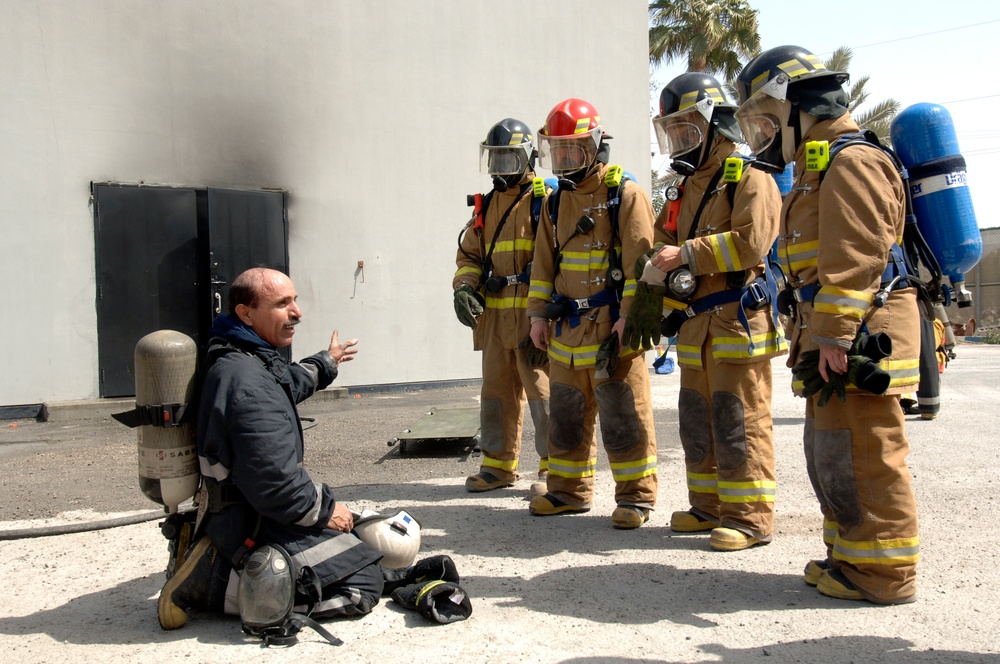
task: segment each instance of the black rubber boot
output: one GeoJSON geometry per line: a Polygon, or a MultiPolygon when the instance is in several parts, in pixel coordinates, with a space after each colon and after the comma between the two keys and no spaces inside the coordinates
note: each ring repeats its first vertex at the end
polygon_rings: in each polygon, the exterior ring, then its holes
{"type": "Polygon", "coordinates": [[[222,613],[225,600],[225,593],[231,567],[229,563],[220,556],[208,537],[202,537],[189,553],[183,565],[179,567],[162,588],[158,602],[158,617],[161,627],[166,630],[176,629],[184,626],[189,618],[185,609],[222,613]]]}
{"type": "Polygon", "coordinates": [[[395,589],[415,584],[422,584],[429,581],[440,580],[455,584],[460,582],[459,574],[453,561],[448,555],[437,555],[418,561],[412,566],[406,568],[382,569],[385,583],[382,593],[383,596],[390,596],[395,589]]]}

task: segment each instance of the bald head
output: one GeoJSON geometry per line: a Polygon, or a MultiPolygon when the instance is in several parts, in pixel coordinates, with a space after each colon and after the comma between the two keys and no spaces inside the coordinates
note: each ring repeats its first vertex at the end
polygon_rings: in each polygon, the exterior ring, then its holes
{"type": "Polygon", "coordinates": [[[303,315],[297,304],[297,294],[290,278],[279,271],[267,268],[251,268],[238,276],[231,286],[229,296],[230,312],[251,328],[265,341],[275,347],[282,347],[291,344],[295,327],[303,315]]]}

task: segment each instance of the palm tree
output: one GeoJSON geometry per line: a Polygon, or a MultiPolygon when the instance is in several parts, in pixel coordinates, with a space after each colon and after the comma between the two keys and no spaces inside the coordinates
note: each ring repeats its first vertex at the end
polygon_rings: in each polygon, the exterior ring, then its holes
{"type": "MultiPolygon", "coordinates": [[[[871,129],[887,145],[890,141],[890,125],[900,107],[900,103],[894,99],[890,98],[873,105],[870,109],[863,112],[855,112],[858,108],[865,104],[869,95],[865,87],[870,77],[866,75],[852,80],[852,84],[847,92],[849,97],[848,108],[855,122],[863,129],[871,129]]],[[[849,47],[841,46],[824,63],[827,68],[832,71],[850,71],[850,63],[854,53],[849,47]]]]}
{"type": "Polygon", "coordinates": [[[741,59],[748,60],[760,52],[760,40],[758,30],[758,11],[751,8],[746,0],[653,0],[649,5],[650,26],[649,33],[649,52],[651,65],[664,64],[686,56],[689,71],[723,75],[726,80],[735,79],[742,67],[741,59]]]}

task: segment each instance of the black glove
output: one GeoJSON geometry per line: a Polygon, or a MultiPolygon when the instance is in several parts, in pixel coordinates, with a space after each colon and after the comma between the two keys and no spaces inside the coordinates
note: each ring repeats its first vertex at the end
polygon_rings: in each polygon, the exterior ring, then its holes
{"type": "Polygon", "coordinates": [[[517,347],[526,351],[525,358],[525,363],[528,367],[535,368],[541,368],[547,366],[549,362],[548,353],[537,348],[534,344],[529,334],[517,347]]]}
{"type": "Polygon", "coordinates": [[[634,349],[654,347],[660,340],[663,300],[666,290],[666,286],[651,286],[645,282],[639,281],[628,312],[622,336],[622,343],[634,349]]]}
{"type": "Polygon", "coordinates": [[[792,369],[794,378],[803,383],[802,393],[804,397],[809,398],[816,394],[821,393],[817,402],[817,406],[825,406],[834,392],[842,403],[846,402],[846,384],[845,377],[828,369],[829,382],[824,380],[819,371],[819,350],[813,350],[800,353],[799,360],[792,369]]]}
{"type": "Polygon", "coordinates": [[[466,619],[472,614],[472,607],[468,594],[457,584],[438,580],[403,587],[392,591],[391,598],[407,609],[418,611],[426,618],[434,622],[445,624],[466,619]]]}
{"type": "Polygon", "coordinates": [[[470,286],[464,285],[457,288],[454,292],[454,305],[457,317],[462,324],[474,329],[476,327],[478,316],[483,313],[483,307],[481,303],[470,286]]]}
{"type": "Polygon", "coordinates": [[[596,354],[595,363],[595,374],[596,378],[604,379],[609,378],[614,375],[619,363],[621,346],[617,332],[612,332],[600,345],[596,354]]]}
{"type": "Polygon", "coordinates": [[[891,376],[870,358],[862,355],[850,355],[848,359],[848,370],[847,375],[851,383],[861,389],[876,395],[884,394],[891,383],[891,376]]]}

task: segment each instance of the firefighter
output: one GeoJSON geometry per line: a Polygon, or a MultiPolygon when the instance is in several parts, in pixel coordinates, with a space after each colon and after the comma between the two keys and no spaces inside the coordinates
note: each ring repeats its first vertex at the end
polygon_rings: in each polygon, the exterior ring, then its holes
{"type": "Polygon", "coordinates": [[[670,529],[680,532],[711,531],[709,544],[714,550],[740,550],[772,541],[774,519],[775,476],[771,410],[772,377],[770,359],[788,349],[772,311],[771,292],[776,298],[777,286],[766,259],[776,236],[781,199],[775,180],[734,151],[742,138],[734,116],[736,103],[718,80],[704,73],[685,73],[670,81],[660,95],[660,116],[653,120],[662,153],[671,155],[673,169],[685,178],[671,194],[677,203],[665,206],[655,224],[656,242],[647,274],[651,283],[640,282],[633,311],[626,324],[626,341],[639,348],[642,330],[649,330],[654,342],[659,338],[662,311],[667,312],[668,333],[675,335],[681,380],[678,402],[681,441],[684,451],[690,509],[672,513],[670,529]],[[691,292],[668,293],[664,279],[676,270],[670,284],[683,277],[691,292]],[[648,298],[649,306],[637,305],[648,298]]]}
{"type": "Polygon", "coordinates": [[[570,98],[554,106],[539,134],[539,163],[559,177],[559,187],[546,198],[535,248],[528,303],[532,340],[538,349],[548,352],[551,402],[548,445],[549,471],[546,495],[533,497],[528,510],[538,516],[586,512],[591,508],[596,464],[596,423],[599,415],[602,436],[616,486],[612,526],[621,529],[637,528],[647,521],[657,494],[656,447],[645,354],[620,345],[620,338],[636,282],[625,274],[622,265],[631,265],[653,245],[653,210],[648,196],[638,184],[625,180],[620,166],[608,166],[609,148],[596,108],[582,99],[570,98]]]}
{"type": "Polygon", "coordinates": [[[539,455],[538,481],[532,484],[531,493],[544,494],[548,463],[546,446],[549,389],[546,357],[531,345],[526,312],[529,272],[535,241],[535,231],[545,191],[542,179],[533,177],[534,153],[532,133],[526,124],[508,117],[493,126],[480,146],[480,170],[493,178],[493,190],[485,197],[488,205],[475,216],[460,241],[453,284],[456,314],[461,322],[473,329],[474,349],[482,351],[481,431],[480,446],[483,455],[480,471],[466,479],[465,488],[471,492],[483,492],[511,486],[517,480],[524,406],[526,399],[534,427],[535,448],[539,455]]]}
{"type": "Polygon", "coordinates": [[[828,70],[814,54],[798,46],[782,46],[765,51],[746,65],[736,81],[741,104],[736,116],[759,166],[777,173],[794,160],[795,179],[780,212],[778,252],[789,285],[780,300],[790,313],[790,360],[795,394],[807,397],[804,441],[807,469],[823,513],[826,557],[807,563],[804,579],[826,596],[894,605],[914,601],[919,542],[916,505],[905,458],[908,450],[899,395],[917,384],[919,331],[916,292],[898,246],[904,236],[905,190],[895,162],[883,149],[860,139],[838,151],[838,138],[858,136],[859,128],[848,111],[848,98],[842,87],[849,75],[828,70]]]}

